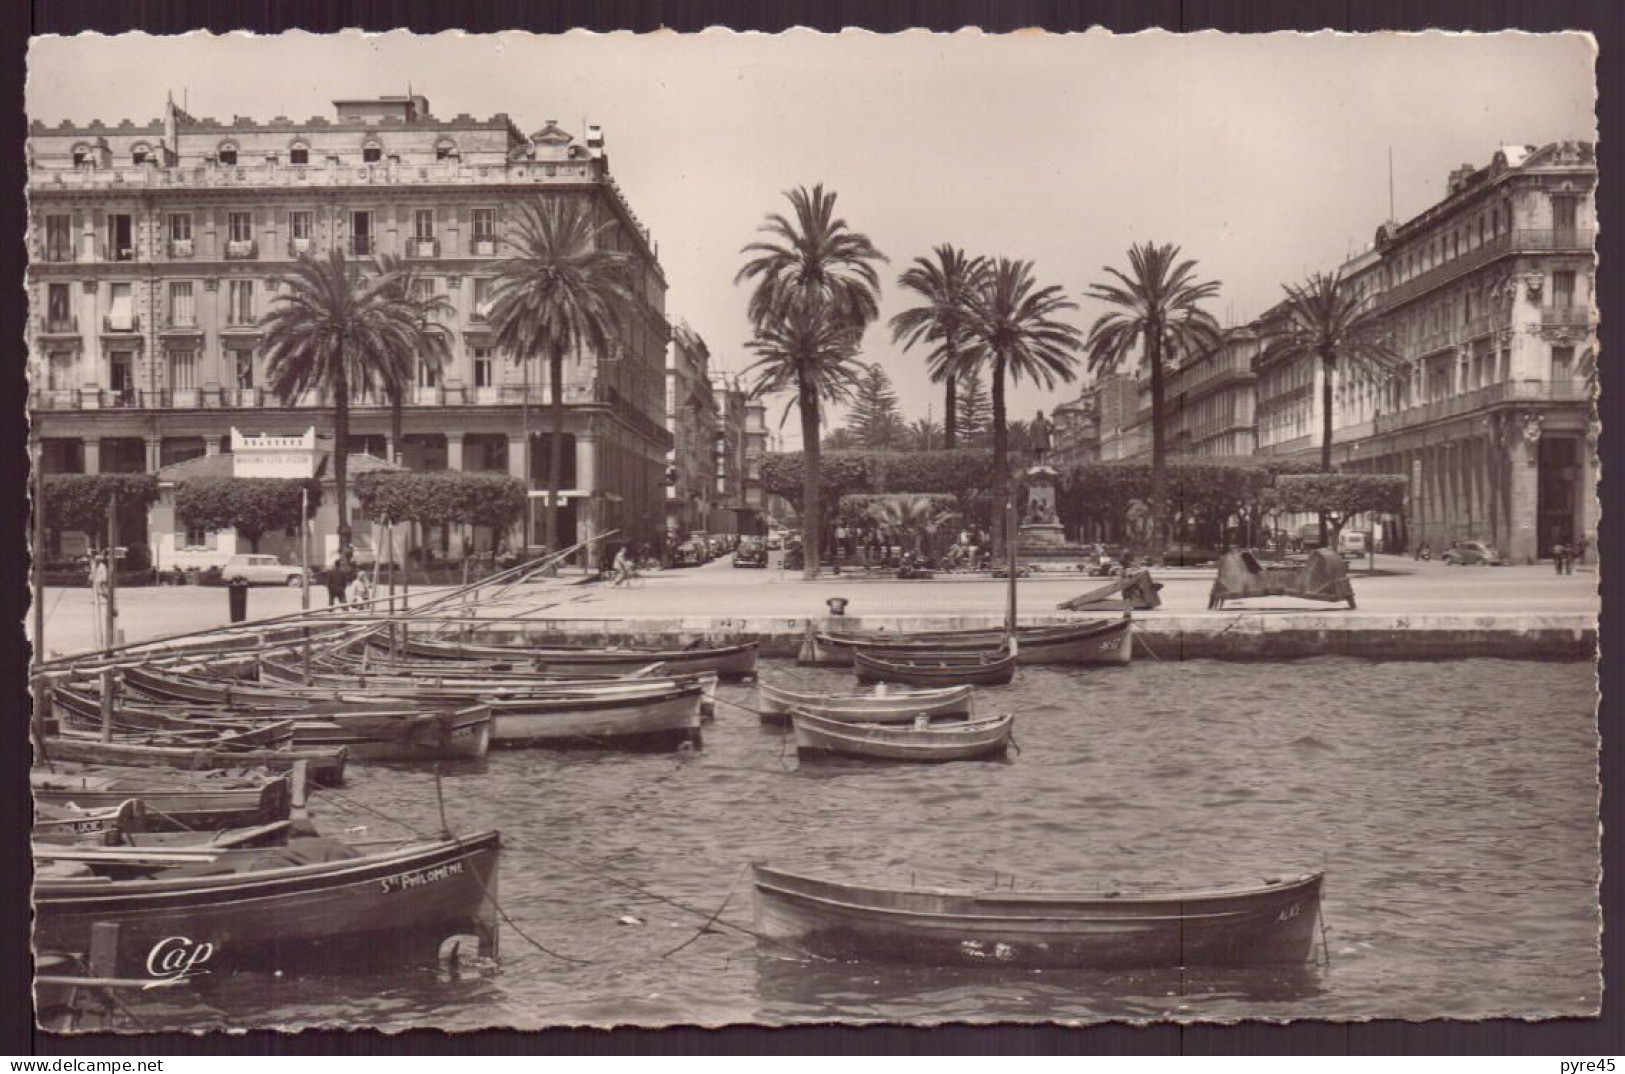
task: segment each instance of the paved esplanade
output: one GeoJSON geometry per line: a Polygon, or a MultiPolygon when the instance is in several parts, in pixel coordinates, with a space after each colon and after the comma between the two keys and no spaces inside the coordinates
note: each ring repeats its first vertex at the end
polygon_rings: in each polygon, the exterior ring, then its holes
{"type": "MultiPolygon", "coordinates": [[[[826,615],[825,598],[847,597],[849,615],[864,617],[907,616],[990,617],[1003,615],[1008,583],[983,576],[946,576],[924,582],[846,574],[804,583],[799,572],[733,568],[725,558],[702,567],[656,572],[618,589],[605,583],[574,586],[551,582],[535,587],[536,608],[527,615],[538,620],[801,619],[826,615]]],[[[1362,560],[1352,573],[1360,613],[1389,616],[1461,616],[1464,621],[1489,622],[1548,616],[1596,616],[1600,606],[1595,565],[1582,566],[1571,576],[1557,576],[1551,566],[1457,567],[1379,555],[1376,575],[1366,576],[1362,560]]],[[[227,590],[215,587],[144,587],[119,590],[120,626],[129,642],[228,623],[227,590]]],[[[1161,618],[1211,617],[1232,620],[1245,611],[1271,617],[1283,612],[1336,614],[1343,606],[1281,597],[1232,602],[1219,612],[1206,611],[1212,569],[1154,571],[1163,588],[1161,610],[1135,614],[1149,626],[1161,618]]],[[[94,647],[89,589],[47,589],[46,649],[59,655],[94,647]]],[[[1056,603],[1105,583],[1102,579],[1059,572],[1022,578],[1018,601],[1022,617],[1054,616],[1056,603]]],[[[300,591],[267,587],[250,591],[251,619],[299,611],[300,591]]],[[[312,607],[326,606],[326,592],[312,590],[312,607]]]]}

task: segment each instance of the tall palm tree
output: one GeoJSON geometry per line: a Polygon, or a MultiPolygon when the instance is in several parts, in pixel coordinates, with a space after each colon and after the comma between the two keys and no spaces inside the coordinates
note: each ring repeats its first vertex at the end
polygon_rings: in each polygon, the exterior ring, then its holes
{"type": "Polygon", "coordinates": [[[1220,283],[1195,279],[1196,261],[1183,259],[1178,245],[1145,243],[1130,247],[1128,274],[1108,266],[1103,270],[1117,282],[1092,284],[1086,296],[1118,307],[1101,315],[1093,324],[1086,344],[1091,372],[1113,372],[1136,352],[1150,375],[1152,402],[1152,443],[1151,536],[1154,552],[1160,551],[1166,524],[1165,372],[1168,362],[1221,345],[1223,333],[1217,321],[1199,305],[1218,294],[1220,283]]]}
{"type": "MultiPolygon", "coordinates": [[[[1026,378],[1052,389],[1057,381],[1072,382],[1083,334],[1058,315],[1078,308],[1058,285],[1038,286],[1031,261],[1000,258],[992,264],[974,300],[968,335],[970,364],[990,370],[995,467],[1000,491],[1006,501],[1010,493],[1009,430],[1005,393],[1006,377],[1015,382],[1026,378]]],[[[1000,526],[995,527],[997,551],[1015,535],[1003,533],[1002,514],[1000,526]]]]}
{"type": "Polygon", "coordinates": [[[397,289],[397,299],[412,311],[418,328],[410,354],[404,356],[404,362],[392,364],[392,368],[405,369],[406,380],[387,380],[383,386],[391,408],[390,428],[395,457],[390,461],[399,463],[403,453],[404,399],[411,389],[418,365],[439,374],[451,363],[453,335],[443,322],[455,310],[448,297],[432,290],[432,280],[420,263],[385,254],[378,257],[376,262],[379,275],[393,282],[397,289]]]}
{"type": "Polygon", "coordinates": [[[760,328],[748,347],[758,358],[744,373],[754,378],[750,392],[755,397],[787,391],[793,393],[781,419],[781,426],[792,405],[799,410],[803,447],[803,493],[801,506],[805,578],[817,578],[820,531],[820,424],[822,403],[843,401],[851,397],[863,369],[857,357],[862,328],[849,323],[829,308],[825,298],[814,295],[793,301],[783,316],[760,328]]]}
{"type": "Polygon", "coordinates": [[[334,474],[340,543],[348,548],[352,537],[347,498],[347,469],[351,392],[367,393],[410,376],[410,367],[405,365],[417,339],[418,325],[414,311],[400,300],[397,286],[389,278],[365,276],[347,262],[342,250],[334,249],[324,258],[302,255],[284,279],[287,286],[274,298],[271,309],[262,320],[268,385],[286,406],[308,391],[322,390],[334,400],[334,474]]]}
{"type": "MultiPolygon", "coordinates": [[[[522,418],[526,456],[526,486],[530,488],[529,363],[535,357],[548,362],[552,431],[543,542],[551,551],[557,549],[557,519],[564,431],[563,365],[566,354],[588,351],[608,357],[620,328],[641,314],[632,287],[632,263],[629,255],[605,248],[602,241],[615,222],[598,223],[588,202],[572,198],[538,196],[519,205],[513,236],[503,241],[509,255],[498,264],[489,317],[496,345],[524,366],[526,373],[522,418]]],[[[530,540],[530,511],[527,504],[524,533],[527,546],[530,540]]]]}
{"type": "Polygon", "coordinates": [[[794,220],[779,213],[770,214],[761,228],[769,238],[745,246],[741,252],[749,258],[734,278],[736,284],[755,281],[747,310],[757,336],[749,346],[758,354],[756,394],[790,389],[801,412],[804,442],[805,497],[802,519],[807,578],[817,578],[819,562],[819,434],[821,401],[848,398],[853,377],[848,371],[865,327],[878,316],[880,282],[874,264],[886,260],[866,235],[852,230],[834,211],[837,195],[820,184],[787,192],[794,220]],[[784,363],[808,362],[805,370],[784,363]]]}
{"type": "Polygon", "coordinates": [[[923,303],[894,315],[890,322],[894,342],[901,342],[906,351],[921,341],[937,344],[926,357],[932,381],[945,384],[944,447],[950,451],[957,446],[957,387],[962,365],[962,343],[972,300],[988,268],[984,257],[967,258],[965,252],[945,243],[934,248],[935,261],[920,256],[899,278],[898,285],[921,296],[923,303]]]}

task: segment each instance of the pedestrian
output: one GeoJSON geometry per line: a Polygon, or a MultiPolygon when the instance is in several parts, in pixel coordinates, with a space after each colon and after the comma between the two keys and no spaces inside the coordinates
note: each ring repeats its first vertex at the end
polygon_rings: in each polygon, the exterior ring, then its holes
{"type": "Polygon", "coordinates": [[[1576,542],[1576,558],[1580,564],[1584,564],[1587,551],[1590,543],[1588,537],[1582,536],[1576,542]]]}
{"type": "Polygon", "coordinates": [[[326,581],[329,598],[329,606],[345,604],[349,578],[346,562],[342,554],[336,556],[332,566],[328,572],[326,581]]]}
{"type": "Polygon", "coordinates": [[[1559,575],[1565,574],[1565,563],[1568,552],[1566,546],[1561,543],[1556,543],[1552,549],[1552,555],[1555,573],[1559,575]]]}
{"type": "Polygon", "coordinates": [[[613,586],[619,586],[629,581],[633,575],[633,565],[627,547],[623,544],[618,550],[612,565],[614,576],[613,586]]]}
{"type": "Polygon", "coordinates": [[[354,571],[354,580],[349,589],[349,597],[352,602],[365,605],[372,598],[373,586],[370,572],[363,568],[354,571]]]}

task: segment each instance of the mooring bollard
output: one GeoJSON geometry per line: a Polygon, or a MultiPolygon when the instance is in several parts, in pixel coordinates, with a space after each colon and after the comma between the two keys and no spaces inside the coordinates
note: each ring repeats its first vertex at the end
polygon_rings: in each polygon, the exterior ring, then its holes
{"type": "Polygon", "coordinates": [[[834,597],[826,599],[826,603],[832,616],[836,617],[840,617],[845,615],[849,600],[843,597],[834,597]]]}

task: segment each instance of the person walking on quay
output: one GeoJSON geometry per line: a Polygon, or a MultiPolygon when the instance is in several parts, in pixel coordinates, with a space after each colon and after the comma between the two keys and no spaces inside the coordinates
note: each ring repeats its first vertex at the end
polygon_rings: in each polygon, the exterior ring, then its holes
{"type": "Polygon", "coordinates": [[[627,546],[623,544],[618,550],[612,564],[614,579],[611,585],[617,587],[631,580],[633,573],[633,564],[628,554],[627,546]]]}
{"type": "Polygon", "coordinates": [[[1555,573],[1561,575],[1568,573],[1565,568],[1568,555],[1568,548],[1560,542],[1552,547],[1552,556],[1555,573]]]}
{"type": "Polygon", "coordinates": [[[329,606],[345,604],[350,576],[347,562],[344,556],[341,554],[336,556],[333,564],[329,571],[326,579],[329,596],[329,606]]]}

